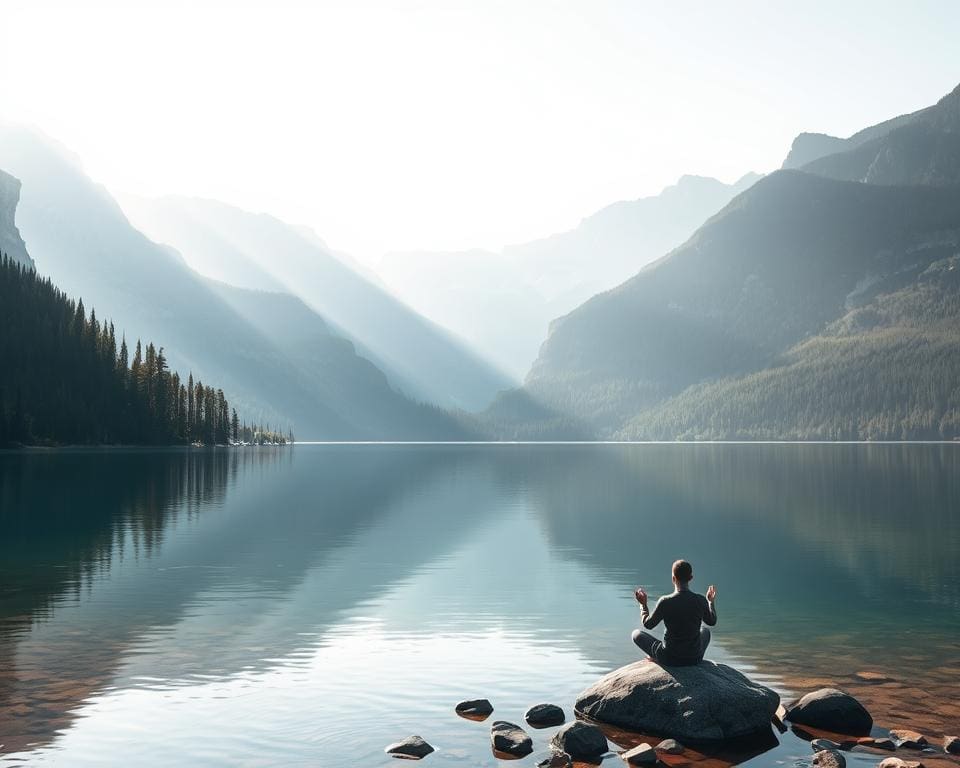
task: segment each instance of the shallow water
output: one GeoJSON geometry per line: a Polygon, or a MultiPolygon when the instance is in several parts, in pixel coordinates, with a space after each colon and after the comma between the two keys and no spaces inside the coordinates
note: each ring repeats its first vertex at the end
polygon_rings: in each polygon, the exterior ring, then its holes
{"type": "MultiPolygon", "coordinates": [[[[669,589],[669,562],[682,555],[695,563],[695,588],[717,583],[719,622],[709,656],[733,664],[788,696],[832,682],[855,692],[869,705],[879,726],[916,725],[935,741],[960,722],[960,445],[571,445],[377,446],[366,445],[218,450],[7,452],[0,460],[0,765],[394,766],[383,746],[416,732],[438,747],[423,765],[493,766],[488,725],[457,718],[452,706],[462,698],[489,697],[499,718],[520,722],[527,706],[548,700],[570,710],[577,693],[604,672],[638,657],[628,638],[638,614],[631,590],[643,583],[655,596],[669,589]],[[889,680],[869,684],[855,677],[859,671],[883,672],[889,680]]],[[[807,742],[789,732],[771,749],[746,761],[757,766],[789,765],[812,754],[807,742]]],[[[515,764],[534,765],[555,729],[534,732],[535,754],[515,764]]],[[[852,763],[875,766],[876,755],[850,753],[852,763]]]]}

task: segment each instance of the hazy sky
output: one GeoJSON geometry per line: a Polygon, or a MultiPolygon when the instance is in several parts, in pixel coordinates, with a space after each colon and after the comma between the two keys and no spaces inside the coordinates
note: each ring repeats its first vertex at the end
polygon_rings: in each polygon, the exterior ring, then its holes
{"type": "Polygon", "coordinates": [[[64,2],[0,0],[0,118],[36,125],[79,153],[91,175],[115,190],[145,194],[180,193],[214,198],[310,225],[332,245],[370,259],[386,249],[494,247],[563,230],[608,202],[655,193],[684,173],[701,173],[730,181],[747,171],[775,169],[798,130],[814,130],[846,135],[867,124],[930,104],[960,82],[960,2],[769,2],[598,0],[539,2],[535,0],[282,2],[64,2]]]}

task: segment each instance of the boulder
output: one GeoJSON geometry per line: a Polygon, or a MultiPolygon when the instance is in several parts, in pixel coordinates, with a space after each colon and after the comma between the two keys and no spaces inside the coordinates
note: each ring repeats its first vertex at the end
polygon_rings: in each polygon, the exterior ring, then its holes
{"type": "Polygon", "coordinates": [[[684,752],[684,748],[683,745],[674,739],[665,739],[658,744],[655,748],[658,752],[674,755],[680,754],[684,752]]]}
{"type": "Polygon", "coordinates": [[[869,735],[873,725],[872,717],[858,700],[843,691],[831,688],[824,688],[807,694],[797,701],[787,712],[786,717],[790,722],[836,733],[855,735],[869,735]]]}
{"type": "Polygon", "coordinates": [[[944,736],[943,743],[943,750],[949,754],[960,755],[960,737],[947,735],[949,736],[944,736]]]}
{"type": "Polygon", "coordinates": [[[898,748],[917,749],[922,749],[928,746],[928,741],[923,735],[916,731],[907,729],[891,729],[889,734],[898,748]]]}
{"type": "Polygon", "coordinates": [[[568,754],[575,760],[597,760],[609,750],[606,737],[598,727],[581,721],[576,721],[566,726],[556,733],[551,741],[551,747],[558,751],[562,751],[568,754]]]}
{"type": "Polygon", "coordinates": [[[621,756],[629,765],[655,765],[658,760],[657,752],[648,744],[642,743],[637,746],[623,753],[621,756]]]}
{"type": "Polygon", "coordinates": [[[923,764],[918,761],[905,761],[896,757],[887,757],[878,764],[878,768],[924,768],[923,764]]]}
{"type": "Polygon", "coordinates": [[[486,699],[465,700],[456,705],[455,710],[460,715],[471,717],[485,717],[490,715],[493,711],[493,707],[489,700],[486,699]]]}
{"type": "Polygon", "coordinates": [[[428,755],[434,751],[433,747],[418,735],[411,735],[405,739],[390,745],[385,748],[385,753],[407,758],[420,759],[428,755]]]}
{"type": "Polygon", "coordinates": [[[831,749],[817,751],[814,755],[812,762],[818,768],[845,768],[846,764],[845,757],[838,750],[831,749]]]}
{"type": "Polygon", "coordinates": [[[516,757],[523,757],[533,752],[532,740],[523,729],[516,725],[505,721],[495,721],[491,727],[491,742],[494,750],[516,757]]]}
{"type": "Polygon", "coordinates": [[[542,728],[564,724],[566,718],[564,712],[559,706],[551,704],[537,704],[527,710],[524,717],[527,723],[531,726],[537,728],[542,728]]]}
{"type": "Polygon", "coordinates": [[[576,702],[576,710],[595,720],[629,730],[669,736],[688,743],[718,741],[770,730],[770,723],[779,703],[779,697],[773,690],[752,681],[731,667],[706,660],[695,666],[667,667],[644,659],[615,670],[581,693],[576,702]]]}

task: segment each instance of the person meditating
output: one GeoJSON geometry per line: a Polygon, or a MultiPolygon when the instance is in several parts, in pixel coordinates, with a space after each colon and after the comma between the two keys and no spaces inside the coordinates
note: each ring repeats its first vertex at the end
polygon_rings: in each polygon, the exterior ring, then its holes
{"type": "Polygon", "coordinates": [[[717,617],[715,605],[716,589],[714,585],[709,586],[705,597],[690,590],[689,583],[693,577],[692,565],[684,560],[677,560],[672,567],[672,579],[675,589],[674,593],[659,598],[652,614],[648,610],[648,596],[642,586],[635,590],[635,597],[640,604],[642,625],[647,630],[655,628],[662,620],[665,625],[664,638],[662,642],[648,632],[637,629],[632,632],[632,641],[658,663],[668,666],[696,665],[702,660],[711,638],[710,629],[701,626],[701,622],[709,626],[717,625],[717,617]]]}

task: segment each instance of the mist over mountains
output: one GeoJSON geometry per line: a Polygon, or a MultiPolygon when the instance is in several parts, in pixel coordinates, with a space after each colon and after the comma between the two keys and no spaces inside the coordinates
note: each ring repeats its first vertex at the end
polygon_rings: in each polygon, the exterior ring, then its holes
{"type": "Polygon", "coordinates": [[[215,201],[167,196],[156,200],[125,198],[124,205],[135,226],[155,240],[173,245],[194,270],[228,284],[246,289],[282,291],[297,297],[319,313],[336,333],[354,342],[361,355],[375,363],[387,376],[393,386],[410,397],[447,408],[480,410],[490,403],[497,392],[517,382],[498,371],[449,332],[414,312],[343,255],[332,252],[316,234],[265,214],[255,214],[215,201]]]}
{"type": "Polygon", "coordinates": [[[383,257],[377,271],[392,290],[414,308],[459,335],[508,372],[521,379],[527,373],[546,335],[551,320],[572,310],[598,292],[612,288],[637,272],[641,267],[686,240],[701,223],[761,177],[751,172],[730,186],[715,179],[688,175],[655,196],[614,203],[585,218],[576,228],[530,242],[508,246],[497,252],[479,250],[455,252],[390,252],[383,257]]]}
{"type": "Polygon", "coordinates": [[[101,318],[111,318],[132,345],[136,338],[151,338],[164,346],[170,369],[219,382],[244,416],[285,428],[293,424],[303,439],[444,439],[465,434],[458,423],[434,407],[417,403],[392,389],[381,370],[357,355],[352,344],[332,332],[322,318],[290,294],[257,292],[214,283],[190,269],[179,253],[150,240],[131,225],[112,196],[85,176],[75,158],[34,131],[5,127],[0,132],[0,165],[24,183],[16,220],[38,268],[72,297],[82,297],[87,307],[96,307],[101,318]]]}
{"type": "Polygon", "coordinates": [[[51,277],[57,286],[113,320],[131,343],[139,336],[163,343],[172,370],[218,381],[244,416],[319,439],[767,439],[954,439],[960,432],[960,87],[932,106],[867,127],[847,138],[800,133],[779,171],[762,178],[750,173],[732,185],[688,175],[656,196],[609,205],[565,233],[493,251],[388,253],[376,275],[328,247],[313,231],[214,201],[180,197],[115,199],[85,175],[75,157],[34,131],[0,126],[0,247],[13,258],[51,277]],[[512,379],[526,373],[522,388],[509,389],[512,379]]]}

